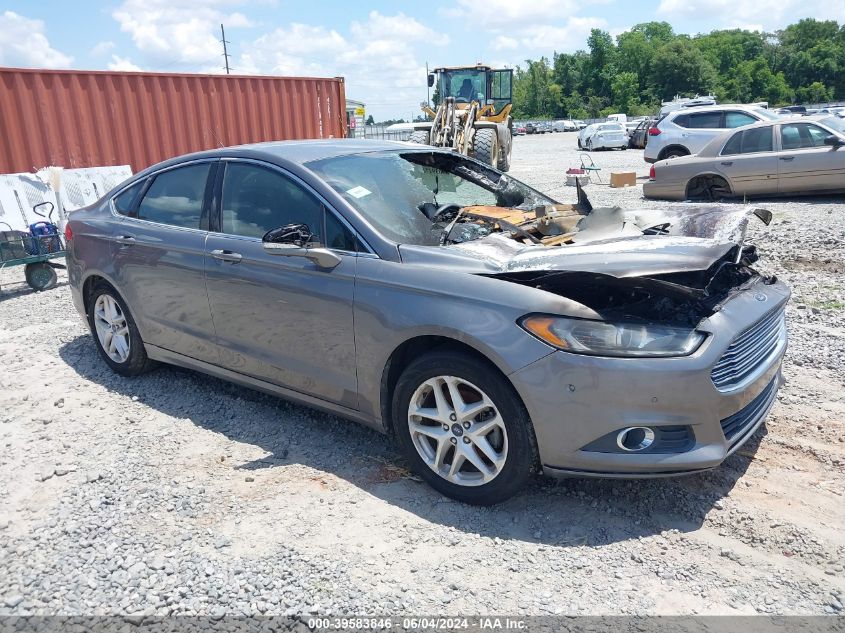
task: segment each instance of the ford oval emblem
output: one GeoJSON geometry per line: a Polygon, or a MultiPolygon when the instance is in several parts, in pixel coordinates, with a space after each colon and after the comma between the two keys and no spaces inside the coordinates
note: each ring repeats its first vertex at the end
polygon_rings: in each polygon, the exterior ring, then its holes
{"type": "Polygon", "coordinates": [[[767,301],[767,295],[760,293],[759,293],[755,295],[755,299],[760,302],[764,302],[767,301]]]}

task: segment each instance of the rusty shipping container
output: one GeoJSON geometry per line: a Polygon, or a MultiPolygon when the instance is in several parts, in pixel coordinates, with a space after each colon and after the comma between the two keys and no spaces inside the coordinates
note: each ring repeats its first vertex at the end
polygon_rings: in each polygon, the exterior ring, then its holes
{"type": "Polygon", "coordinates": [[[162,160],[189,152],[237,144],[275,140],[342,137],[346,135],[344,78],[322,78],[14,69],[0,67],[0,173],[30,172],[51,164],[68,168],[130,164],[134,172],[162,160]]]}

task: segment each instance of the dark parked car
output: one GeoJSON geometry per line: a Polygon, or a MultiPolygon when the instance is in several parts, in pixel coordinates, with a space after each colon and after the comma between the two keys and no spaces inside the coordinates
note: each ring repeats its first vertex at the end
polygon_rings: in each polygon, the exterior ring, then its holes
{"type": "Polygon", "coordinates": [[[66,228],[68,273],[74,304],[88,322],[103,361],[122,376],[137,376],[158,361],[184,366],[344,416],[393,435],[413,468],[436,489],[459,500],[483,504],[499,502],[519,490],[533,471],[563,475],[627,477],[670,476],[714,468],[753,435],[776,398],[786,340],[783,309],[790,293],[785,285],[750,268],[756,251],[742,243],[746,215],[708,209],[626,214],[618,208],[593,209],[584,197],[577,206],[563,205],[491,167],[449,151],[409,144],[350,140],[251,144],[179,157],[141,171],[91,207],[71,212],[66,228]]]}

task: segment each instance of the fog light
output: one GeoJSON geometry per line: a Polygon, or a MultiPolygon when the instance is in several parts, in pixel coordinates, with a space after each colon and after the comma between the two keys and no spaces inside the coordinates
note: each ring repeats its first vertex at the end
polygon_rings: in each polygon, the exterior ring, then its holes
{"type": "Polygon", "coordinates": [[[655,437],[654,431],[648,427],[629,427],[620,431],[617,435],[616,441],[619,448],[627,452],[636,452],[644,450],[648,448],[653,444],[655,437]]]}

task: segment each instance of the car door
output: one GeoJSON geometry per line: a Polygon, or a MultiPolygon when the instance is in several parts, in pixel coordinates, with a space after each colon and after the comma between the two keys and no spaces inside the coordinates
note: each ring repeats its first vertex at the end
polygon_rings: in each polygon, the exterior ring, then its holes
{"type": "Polygon", "coordinates": [[[780,144],[778,177],[779,181],[779,193],[812,193],[818,191],[839,189],[843,188],[841,170],[842,152],[825,144],[824,139],[831,134],[817,125],[807,122],[790,122],[780,124],[780,144]]]}
{"type": "Polygon", "coordinates": [[[778,193],[778,158],[774,151],[773,126],[765,126],[752,128],[736,132],[725,144],[721,151],[716,164],[717,170],[726,176],[731,185],[733,193],[739,195],[757,195],[778,193]]]}
{"type": "Polygon", "coordinates": [[[349,229],[305,183],[275,167],[253,161],[226,160],[218,177],[220,194],[215,226],[206,243],[206,280],[222,367],[351,408],[357,408],[357,383],[353,317],[356,259],[355,242],[349,229]],[[302,257],[282,256],[266,252],[260,238],[269,230],[290,224],[307,224],[317,239],[340,255],[341,263],[333,269],[320,268],[315,262],[302,257]]]}
{"type": "Polygon", "coordinates": [[[205,250],[211,189],[216,159],[182,164],[160,171],[146,179],[134,199],[127,190],[127,197],[114,200],[114,209],[122,218],[113,235],[113,271],[116,285],[126,301],[146,343],[207,362],[217,362],[218,358],[204,277],[205,250]]]}

